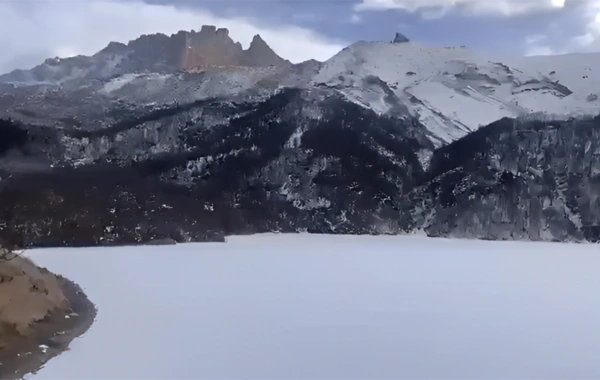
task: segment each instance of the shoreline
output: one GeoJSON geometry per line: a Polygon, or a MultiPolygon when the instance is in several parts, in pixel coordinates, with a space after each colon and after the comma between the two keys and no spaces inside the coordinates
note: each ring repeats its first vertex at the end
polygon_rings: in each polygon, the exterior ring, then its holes
{"type": "Polygon", "coordinates": [[[72,341],[86,333],[92,325],[97,314],[96,306],[90,301],[79,285],[59,275],[56,275],[59,284],[69,304],[69,309],[53,311],[50,315],[31,326],[32,333],[27,336],[9,336],[6,340],[6,347],[0,350],[0,378],[8,380],[15,380],[22,379],[29,374],[34,374],[44,367],[47,362],[68,350],[72,341]]]}

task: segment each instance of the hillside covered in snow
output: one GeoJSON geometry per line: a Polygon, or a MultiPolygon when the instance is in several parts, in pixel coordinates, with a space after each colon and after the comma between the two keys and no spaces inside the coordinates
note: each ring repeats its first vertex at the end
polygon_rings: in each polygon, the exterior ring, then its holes
{"type": "Polygon", "coordinates": [[[230,39],[226,30],[207,27],[198,32],[145,36],[125,44],[113,43],[95,56],[48,60],[30,71],[17,71],[0,77],[0,195],[5,202],[0,204],[0,238],[28,246],[97,245],[149,242],[222,240],[224,235],[279,231],[357,234],[396,234],[423,231],[431,236],[527,240],[600,241],[600,127],[596,54],[522,58],[509,63],[490,60],[464,48],[437,48],[420,46],[398,36],[395,42],[357,42],[325,62],[309,61],[294,65],[278,57],[259,36],[246,51],[230,39]]]}
{"type": "Polygon", "coordinates": [[[350,101],[360,104],[380,114],[411,115],[425,125],[432,140],[439,146],[455,140],[481,127],[505,117],[517,117],[539,113],[550,119],[563,119],[583,115],[595,115],[600,107],[598,97],[600,85],[600,73],[594,72],[600,62],[600,54],[573,55],[556,57],[537,57],[515,60],[510,66],[505,62],[493,62],[464,47],[425,47],[410,42],[394,43],[362,41],[351,45],[329,60],[312,80],[315,85],[335,89],[350,101]]]}

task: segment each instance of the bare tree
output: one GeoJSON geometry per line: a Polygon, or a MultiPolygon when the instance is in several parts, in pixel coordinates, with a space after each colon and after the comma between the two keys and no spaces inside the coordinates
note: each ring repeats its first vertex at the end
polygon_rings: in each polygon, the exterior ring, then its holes
{"type": "Polygon", "coordinates": [[[0,262],[3,262],[11,259],[9,257],[11,253],[8,249],[1,247],[0,248],[0,262]]]}
{"type": "Polygon", "coordinates": [[[18,243],[20,239],[16,235],[12,234],[8,236],[0,236],[0,262],[4,262],[9,261],[22,254],[22,244],[18,243]]]}
{"type": "Polygon", "coordinates": [[[16,251],[5,248],[0,246],[0,263],[9,261],[20,255],[23,251],[16,251]]]}

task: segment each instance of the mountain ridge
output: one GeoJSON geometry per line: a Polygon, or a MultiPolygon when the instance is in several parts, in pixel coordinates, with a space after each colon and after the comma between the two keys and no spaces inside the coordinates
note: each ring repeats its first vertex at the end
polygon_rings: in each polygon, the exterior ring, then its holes
{"type": "Polygon", "coordinates": [[[513,59],[503,62],[489,59],[464,47],[427,47],[416,44],[400,34],[392,42],[375,42],[359,41],[345,48],[325,62],[292,64],[277,55],[258,34],[246,50],[230,38],[227,29],[206,25],[199,31],[180,31],[170,36],[163,34],[144,35],[125,44],[113,42],[92,57],[79,56],[67,59],[49,59],[43,64],[29,71],[17,71],[0,77],[0,81],[17,85],[64,85],[70,81],[85,80],[115,81],[107,88],[119,88],[133,76],[154,76],[152,81],[160,81],[155,74],[172,75],[181,72],[201,74],[211,72],[215,75],[214,81],[204,80],[201,91],[186,95],[174,94],[174,98],[185,102],[188,97],[209,97],[221,93],[244,92],[254,87],[273,90],[283,87],[322,87],[338,92],[351,101],[382,114],[416,117],[427,126],[430,139],[438,146],[442,146],[502,117],[518,117],[538,113],[543,117],[558,119],[595,114],[600,107],[600,69],[600,54],[570,55],[513,59]],[[217,88],[220,83],[228,83],[225,88],[217,88]],[[301,67],[313,67],[308,72],[301,67]]]}
{"type": "MultiPolygon", "coordinates": [[[[448,143],[496,120],[506,117],[517,117],[534,113],[542,113],[556,119],[580,115],[595,115],[600,107],[596,84],[600,85],[600,70],[580,68],[581,75],[590,81],[584,86],[572,77],[578,74],[564,70],[548,70],[553,76],[543,74],[531,64],[535,58],[505,63],[491,61],[464,47],[454,48],[425,47],[408,41],[396,43],[359,41],[344,49],[325,63],[322,69],[313,79],[313,83],[335,89],[351,101],[383,114],[393,112],[398,104],[405,106],[403,111],[417,117],[428,126],[433,140],[440,146],[448,143]],[[368,78],[377,78],[368,83],[368,78]]],[[[587,65],[593,68],[594,61],[600,64],[600,54],[585,56],[593,60],[587,65]]],[[[552,67],[552,57],[536,58],[547,63],[547,67],[552,67]]],[[[572,60],[571,55],[559,59],[572,60]]]]}
{"type": "Polygon", "coordinates": [[[0,82],[17,86],[37,85],[66,86],[75,80],[73,87],[98,86],[91,81],[99,80],[105,83],[99,92],[110,98],[121,96],[135,84],[139,98],[133,101],[153,104],[165,102],[159,96],[167,85],[167,97],[182,103],[221,95],[227,96],[244,94],[248,91],[266,96],[282,87],[321,88],[337,92],[348,100],[381,114],[418,118],[427,127],[429,139],[437,146],[443,146],[503,117],[513,118],[536,114],[541,118],[565,120],[571,117],[595,115],[600,107],[600,73],[600,54],[568,55],[553,57],[532,57],[504,62],[489,59],[464,47],[427,47],[416,44],[398,32],[392,42],[375,42],[359,41],[345,48],[325,62],[292,64],[277,55],[259,35],[255,35],[246,51],[230,38],[227,29],[205,24],[200,31],[180,31],[169,36],[160,33],[141,36],[124,44],[113,41],[92,57],[79,56],[67,59],[49,59],[32,70],[15,72],[0,76],[0,82]],[[206,77],[176,77],[179,72],[202,75],[206,77]],[[184,94],[176,88],[188,87],[184,94]],[[140,88],[143,81],[151,88],[140,88]],[[86,79],[87,85],[76,82],[86,79]]]}
{"type": "MultiPolygon", "coordinates": [[[[110,43],[90,65],[89,57],[75,57],[70,72],[55,70],[53,80],[63,75],[61,83],[0,83],[0,200],[0,239],[21,240],[26,246],[131,244],[163,239],[182,241],[222,240],[224,235],[274,231],[361,234],[389,234],[424,232],[430,236],[471,238],[591,242],[600,241],[600,123],[595,71],[593,64],[600,54],[582,57],[534,58],[505,63],[486,59],[465,48],[428,48],[409,42],[357,42],[325,62],[272,65],[273,55],[257,54],[251,64],[264,66],[237,66],[239,50],[223,29],[209,28],[202,32],[212,37],[186,42],[185,32],[175,39],[196,48],[200,55],[167,54],[171,36],[153,37],[163,42],[148,48],[149,36],[134,41],[142,63],[131,60],[126,67],[115,64],[129,45],[110,43]],[[202,64],[186,71],[178,68],[176,63],[202,64]],[[221,55],[207,56],[218,39],[221,55]],[[113,68],[148,68],[121,73],[113,68]]],[[[269,45],[257,36],[253,52],[269,45]]],[[[65,63],[48,61],[48,67],[65,63]]]]}
{"type": "Polygon", "coordinates": [[[68,80],[85,78],[94,79],[104,79],[127,74],[149,72],[165,73],[191,70],[201,66],[282,67],[291,66],[290,62],[278,56],[259,35],[255,35],[248,49],[244,49],[239,42],[235,42],[230,38],[228,29],[216,27],[212,25],[203,25],[200,31],[180,31],[170,35],[159,33],[149,35],[145,34],[124,44],[120,42],[110,42],[107,46],[91,56],[80,55],[68,58],[48,58],[41,64],[29,70],[16,70],[0,76],[0,82],[52,82],[61,83],[68,80]]]}

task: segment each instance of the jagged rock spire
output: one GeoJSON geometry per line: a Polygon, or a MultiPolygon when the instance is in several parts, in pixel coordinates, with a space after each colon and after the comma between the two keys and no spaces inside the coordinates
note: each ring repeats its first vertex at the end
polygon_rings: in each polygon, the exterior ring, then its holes
{"type": "Polygon", "coordinates": [[[393,41],[391,42],[394,43],[405,43],[410,41],[407,37],[402,34],[397,32],[393,41]]]}
{"type": "Polygon", "coordinates": [[[259,34],[254,36],[248,49],[244,51],[244,56],[242,62],[244,65],[251,66],[267,66],[272,65],[277,66],[288,65],[287,61],[277,55],[262,38],[259,34]]]}

